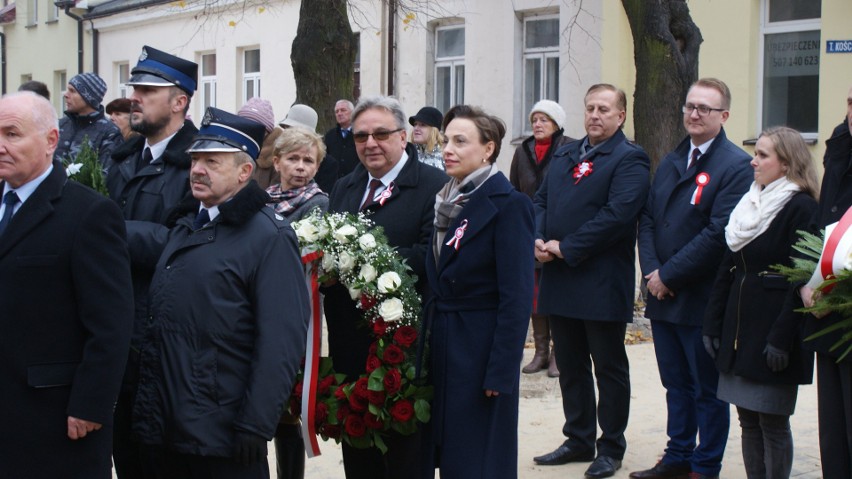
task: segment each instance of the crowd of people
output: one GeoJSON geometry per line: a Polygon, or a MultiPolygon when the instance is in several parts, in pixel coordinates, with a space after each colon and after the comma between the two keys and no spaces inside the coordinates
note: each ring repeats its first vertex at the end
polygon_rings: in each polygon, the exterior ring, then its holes
{"type": "MultiPolygon", "coordinates": [[[[133,94],[102,106],[106,85],[95,73],[80,73],[67,83],[65,115],[59,120],[37,81],[0,99],[0,311],[0,398],[11,432],[0,439],[0,475],[7,477],[110,478],[113,465],[118,478],[268,478],[267,442],[274,439],[278,479],[304,478],[306,465],[299,418],[286,411],[305,350],[310,306],[298,242],[290,224],[315,211],[368,214],[415,274],[424,303],[421,352],[427,350],[432,420],[410,435],[391,431],[384,440],[386,451],[342,443],[345,478],[432,478],[517,478],[520,373],[557,376],[562,394],[565,442],[532,461],[545,467],[587,461],[586,479],[613,477],[624,459],[631,392],[624,331],[634,315],[636,251],[647,293],[645,315],[650,321],[667,410],[665,451],[657,465],[628,474],[634,479],[719,477],[728,436],[730,405],[735,405],[742,431],[742,456],[748,478],[790,478],[794,451],[789,419],[794,412],[798,385],[812,382],[816,351],[822,468],[825,479],[852,477],[852,361],[831,348],[841,331],[807,342],[808,334],[844,319],[835,314],[820,318],[795,311],[820,297],[809,285],[791,284],[771,266],[790,262],[799,230],[816,231],[841,219],[852,203],[852,89],[847,100],[847,117],[827,142],[821,191],[809,149],[797,131],[779,125],[761,133],[751,157],[727,138],[723,127],[731,112],[731,92],[722,80],[702,77],[689,88],[682,109],[686,138],[661,161],[652,179],[649,155],[622,132],[627,116],[627,94],[612,84],[593,84],[583,98],[585,136],[577,140],[565,134],[566,112],[559,103],[541,99],[529,113],[531,135],[516,147],[507,178],[496,165],[507,129],[502,120],[475,106],[457,104],[445,113],[427,105],[408,118],[397,100],[383,95],[334,104],[337,127],[318,135],[316,109],[295,103],[277,124],[269,101],[253,97],[236,114],[208,107],[198,129],[186,115],[197,84],[197,63],[145,46],[128,82],[133,94]],[[68,179],[64,166],[89,142],[105,173],[108,199],[68,179]],[[536,350],[530,363],[520,366],[530,322],[536,350]]],[[[330,280],[320,286],[334,370],[352,380],[364,375],[373,338],[346,286],[330,280]]]]}

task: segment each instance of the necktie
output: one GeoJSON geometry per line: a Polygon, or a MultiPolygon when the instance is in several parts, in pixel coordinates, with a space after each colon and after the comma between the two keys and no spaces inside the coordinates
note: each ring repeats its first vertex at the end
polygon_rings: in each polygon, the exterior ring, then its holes
{"type": "Polygon", "coordinates": [[[375,200],[376,192],[383,184],[380,180],[376,179],[372,179],[369,184],[369,190],[367,196],[362,205],[360,209],[362,211],[368,207],[376,202],[375,200]]]}
{"type": "Polygon", "coordinates": [[[349,134],[349,130],[345,129],[341,129],[341,134],[343,139],[347,138],[348,134],[349,134]]]}
{"type": "Polygon", "coordinates": [[[141,156],[138,164],[137,165],[137,172],[139,171],[149,164],[153,159],[153,157],[150,148],[146,147],[143,152],[142,156],[141,156]]]}
{"type": "Polygon", "coordinates": [[[201,208],[194,221],[193,226],[193,230],[198,230],[202,228],[206,224],[210,222],[210,217],[207,208],[201,208]]]}
{"type": "Polygon", "coordinates": [[[701,154],[701,152],[699,148],[695,148],[692,152],[690,160],[687,169],[691,168],[697,161],[701,154]]]}
{"type": "Polygon", "coordinates": [[[8,191],[2,200],[5,206],[5,210],[1,220],[0,218],[0,235],[2,235],[9,223],[13,214],[14,209],[15,205],[19,202],[19,198],[15,191],[8,191]]]}

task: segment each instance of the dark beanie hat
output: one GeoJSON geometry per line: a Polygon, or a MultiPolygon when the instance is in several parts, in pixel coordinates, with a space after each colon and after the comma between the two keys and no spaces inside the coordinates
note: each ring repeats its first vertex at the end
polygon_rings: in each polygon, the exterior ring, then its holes
{"type": "Polygon", "coordinates": [[[69,80],[69,84],[73,86],[88,105],[95,109],[99,108],[107,89],[106,83],[97,74],[88,72],[76,75],[69,80]]]}

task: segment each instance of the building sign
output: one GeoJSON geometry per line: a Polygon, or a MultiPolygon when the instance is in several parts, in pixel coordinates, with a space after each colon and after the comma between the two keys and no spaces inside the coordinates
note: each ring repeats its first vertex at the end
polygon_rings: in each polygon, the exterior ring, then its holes
{"type": "Polygon", "coordinates": [[[828,40],[826,43],[826,53],[852,53],[852,40],[828,40]]]}
{"type": "Polygon", "coordinates": [[[820,49],[820,30],[765,35],[765,42],[765,64],[767,68],[766,77],[785,77],[818,75],[819,71],[820,49]]]}

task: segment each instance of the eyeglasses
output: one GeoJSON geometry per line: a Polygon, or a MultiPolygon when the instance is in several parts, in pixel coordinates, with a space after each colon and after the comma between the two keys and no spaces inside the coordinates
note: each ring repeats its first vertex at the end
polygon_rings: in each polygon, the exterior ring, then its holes
{"type": "Polygon", "coordinates": [[[371,133],[367,133],[359,132],[353,134],[353,138],[356,143],[365,143],[371,135],[375,141],[384,141],[388,139],[391,135],[391,134],[399,132],[403,130],[403,128],[399,128],[391,131],[378,131],[371,133]]]}
{"type": "Polygon", "coordinates": [[[685,114],[690,114],[691,116],[692,111],[697,111],[700,116],[707,116],[710,112],[715,111],[721,112],[727,110],[723,108],[712,108],[708,106],[704,105],[695,105],[688,103],[682,106],[682,112],[685,114]]]}

